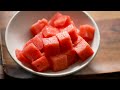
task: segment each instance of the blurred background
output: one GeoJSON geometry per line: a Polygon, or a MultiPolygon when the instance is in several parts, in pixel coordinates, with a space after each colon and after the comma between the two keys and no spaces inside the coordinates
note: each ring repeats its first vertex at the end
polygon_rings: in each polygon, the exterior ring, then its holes
{"type": "MultiPolygon", "coordinates": [[[[113,19],[120,18],[120,11],[87,11],[96,21],[99,20],[109,19],[113,19]]],[[[0,11],[0,29],[5,28],[7,24],[10,19],[17,11],[0,11]]]]}

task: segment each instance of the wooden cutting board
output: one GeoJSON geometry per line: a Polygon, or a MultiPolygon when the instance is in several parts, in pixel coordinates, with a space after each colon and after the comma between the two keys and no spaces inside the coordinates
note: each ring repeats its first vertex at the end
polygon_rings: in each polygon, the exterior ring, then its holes
{"type": "Polygon", "coordinates": [[[100,40],[101,39],[100,43],[100,47],[96,56],[90,64],[77,74],[97,74],[104,73],[115,72],[119,72],[120,70],[120,19],[109,19],[107,20],[103,20],[97,21],[98,26],[100,30],[100,38],[101,36],[100,40]]]}
{"type": "MultiPolygon", "coordinates": [[[[98,26],[100,30],[100,34],[101,38],[100,47],[97,54],[91,63],[87,64],[89,65],[87,66],[81,70],[76,73],[72,74],[75,75],[80,75],[99,74],[115,72],[119,72],[120,70],[120,19],[109,19],[107,20],[101,20],[97,21],[98,26]]],[[[20,78],[30,78],[37,77],[25,71],[18,66],[12,59],[9,55],[5,46],[4,40],[3,42],[3,59],[5,64],[4,69],[5,73],[13,77],[20,78]]]]}

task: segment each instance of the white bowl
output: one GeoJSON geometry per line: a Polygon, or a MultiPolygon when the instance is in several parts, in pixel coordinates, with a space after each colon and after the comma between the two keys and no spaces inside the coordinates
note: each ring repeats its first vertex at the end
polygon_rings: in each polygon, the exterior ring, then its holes
{"type": "Polygon", "coordinates": [[[43,72],[37,72],[29,68],[24,65],[16,58],[15,51],[16,48],[22,49],[23,45],[31,38],[31,35],[29,30],[30,26],[34,23],[39,19],[45,18],[49,20],[56,12],[57,11],[19,11],[12,17],[7,26],[5,34],[5,38],[6,46],[8,50],[9,53],[16,63],[26,70],[34,74],[42,76],[47,76],[52,77],[63,76],[71,74],[81,69],[87,65],[88,63],[92,61],[96,54],[98,50],[100,42],[100,35],[99,30],[97,25],[93,19],[87,12],[83,11],[58,11],[61,12],[63,14],[65,14],[71,16],[72,19],[77,27],[79,28],[80,24],[89,24],[95,27],[95,33],[94,38],[92,42],[91,46],[94,52],[94,54],[84,62],[83,63],[79,62],[76,63],[72,65],[67,69],[58,72],[54,72],[50,71],[42,73],[43,72]]]}

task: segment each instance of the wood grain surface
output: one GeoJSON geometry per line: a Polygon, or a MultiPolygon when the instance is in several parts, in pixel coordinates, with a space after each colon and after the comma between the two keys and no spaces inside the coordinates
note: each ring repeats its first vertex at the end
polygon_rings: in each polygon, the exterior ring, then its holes
{"type": "MultiPolygon", "coordinates": [[[[100,46],[100,47],[97,54],[93,60],[89,65],[88,63],[88,66],[84,68],[75,74],[79,75],[80,73],[80,75],[97,74],[106,73],[115,72],[119,72],[120,70],[120,12],[118,11],[88,11],[88,12],[94,19],[97,23],[100,30],[101,39],[100,46]]],[[[5,30],[6,26],[8,23],[8,22],[13,15],[14,15],[16,11],[0,11],[0,30],[5,30]]],[[[1,78],[3,74],[1,68],[0,71],[0,76],[1,78]]]]}
{"type": "Polygon", "coordinates": [[[100,30],[101,38],[100,47],[97,54],[91,63],[81,71],[77,73],[82,74],[97,74],[104,73],[115,72],[119,72],[120,70],[120,19],[109,19],[107,20],[103,20],[97,21],[98,26],[100,30]]]}

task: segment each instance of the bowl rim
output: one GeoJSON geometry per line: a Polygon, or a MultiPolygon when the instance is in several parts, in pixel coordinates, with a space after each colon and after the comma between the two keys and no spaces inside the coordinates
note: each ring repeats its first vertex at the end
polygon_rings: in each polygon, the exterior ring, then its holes
{"type": "Polygon", "coordinates": [[[91,58],[82,63],[78,69],[70,70],[72,71],[63,72],[59,74],[60,73],[56,74],[43,73],[45,72],[41,73],[43,72],[37,72],[27,67],[21,63],[20,63],[12,57],[11,52],[10,54],[10,49],[8,47],[7,41],[8,43],[7,39],[8,31],[10,24],[16,15],[20,13],[22,11],[17,11],[12,17],[8,23],[5,31],[5,44],[8,52],[12,59],[20,66],[27,71],[39,76],[52,77],[59,77],[64,76],[75,73],[76,72],[80,70],[90,63],[94,58],[98,52],[98,50],[100,46],[100,34],[98,26],[93,18],[90,14],[85,11],[80,11],[83,12],[85,14],[87,15],[85,16],[89,16],[88,17],[92,22],[97,31],[98,35],[98,44],[97,49],[95,54],[94,55],[93,54],[91,58]]]}

